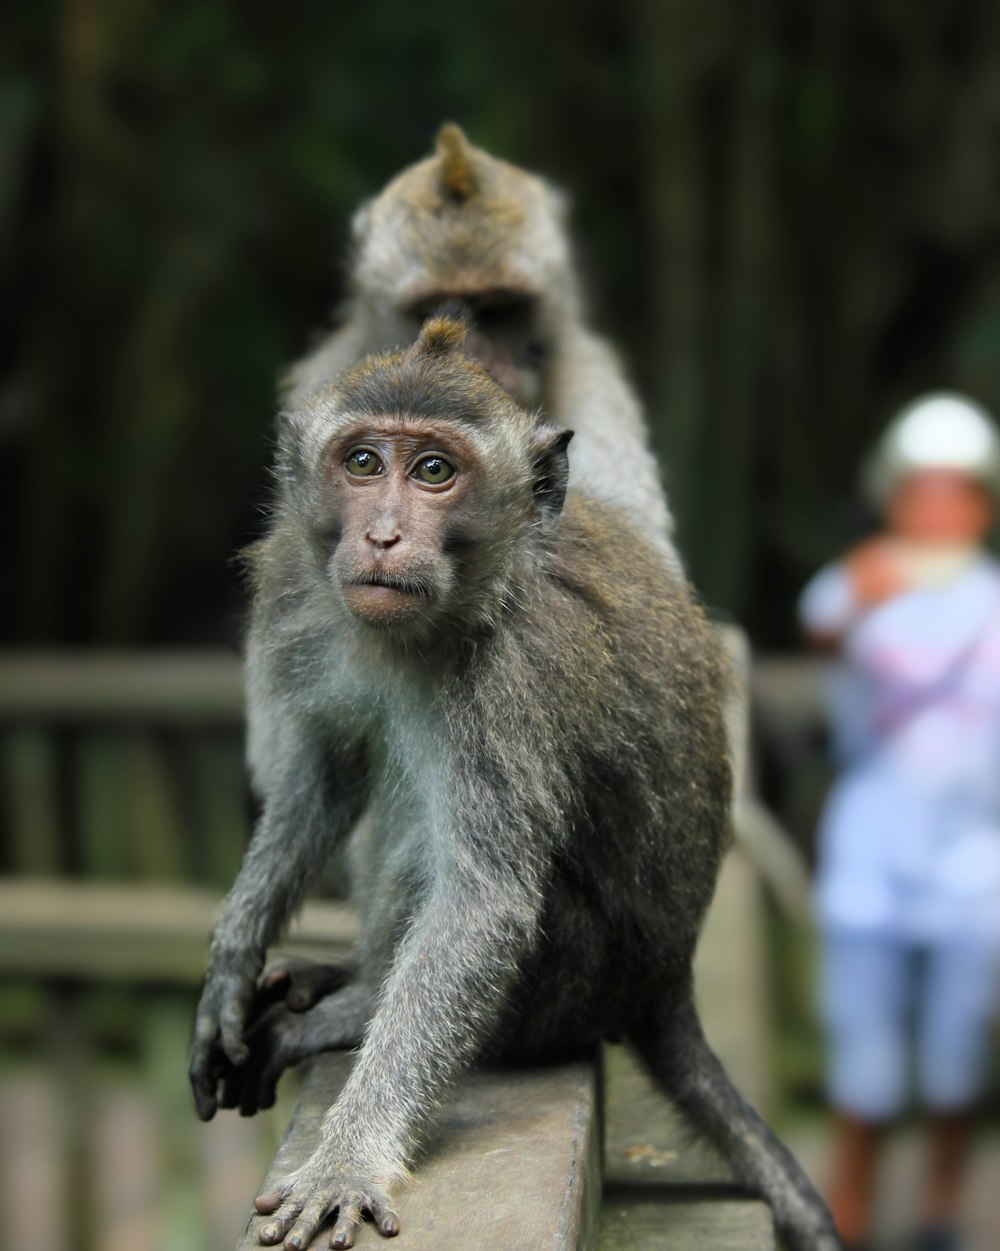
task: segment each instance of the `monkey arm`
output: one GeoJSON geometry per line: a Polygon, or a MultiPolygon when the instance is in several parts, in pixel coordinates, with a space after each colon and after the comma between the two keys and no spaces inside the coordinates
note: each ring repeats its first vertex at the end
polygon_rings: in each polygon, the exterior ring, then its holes
{"type": "Polygon", "coordinates": [[[189,1062],[189,1075],[199,1117],[209,1120],[218,1108],[217,1083],[229,1064],[242,1065],[250,1054],[243,1035],[268,945],[276,938],[331,850],[357,819],[367,792],[363,757],[355,750],[330,751],[315,732],[286,740],[281,773],[269,779],[264,810],[233,887],[226,900],[213,935],[207,975],[197,1011],[189,1062]]]}
{"type": "Polygon", "coordinates": [[[371,1212],[383,1234],[399,1227],[387,1193],[405,1175],[407,1158],[442,1092],[481,1051],[503,1008],[520,959],[537,931],[541,892],[508,868],[470,880],[455,866],[434,885],[432,894],[413,921],[384,984],[357,1063],[339,1099],[324,1119],[319,1146],[304,1166],[272,1192],[258,1197],[257,1210],[269,1215],[257,1234],[268,1245],[284,1239],[306,1246],[330,1211],[340,1209],[331,1245],[352,1246],[362,1208],[371,1212]]]}

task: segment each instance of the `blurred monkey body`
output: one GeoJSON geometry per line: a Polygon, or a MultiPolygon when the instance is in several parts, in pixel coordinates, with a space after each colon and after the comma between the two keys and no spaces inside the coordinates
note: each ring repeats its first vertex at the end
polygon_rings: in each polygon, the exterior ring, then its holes
{"type": "Polygon", "coordinates": [[[547,182],[472,146],[456,125],[442,127],[435,154],[401,172],[378,196],[361,207],[353,221],[354,249],[342,325],[292,368],[286,380],[287,398],[294,406],[369,353],[388,351],[414,341],[425,319],[445,303],[460,310],[470,326],[466,348],[521,405],[541,409],[548,420],[576,431],[570,480],[625,514],[648,540],[678,561],[671,542],[671,522],[640,406],[610,345],[588,328],[566,228],[564,198],[547,182]],[[626,481],[611,468],[625,456],[630,464],[626,481]]]}
{"type": "Polygon", "coordinates": [[[728,832],[730,780],[720,706],[723,678],[712,636],[685,583],[617,510],[568,486],[567,433],[521,408],[461,351],[463,328],[433,319],[408,351],[364,362],[285,417],[279,461],[280,494],[270,535],[253,554],[255,597],[247,660],[250,763],[263,814],[216,931],[192,1049],[191,1077],[200,1116],[211,1117],[220,1103],[248,1113],[271,1103],[281,1069],[317,1051],[362,1042],[357,1062],[307,1164],[258,1202],[260,1241],[304,1248],[330,1211],[337,1210],[332,1246],[351,1246],[364,1210],[384,1235],[399,1229],[390,1198],[425,1124],[452,1081],[475,1060],[540,1061],[580,1054],[610,1034],[629,1037],[663,1086],[728,1157],[741,1180],[770,1201],[792,1249],[830,1251],[837,1245],[823,1207],[785,1151],[737,1094],[702,1037],[692,1000],[691,961],[728,832]],[[266,952],[333,849],[367,807],[367,820],[352,834],[352,887],[364,915],[357,973],[302,1014],[273,1004],[246,1030],[266,952]]]}

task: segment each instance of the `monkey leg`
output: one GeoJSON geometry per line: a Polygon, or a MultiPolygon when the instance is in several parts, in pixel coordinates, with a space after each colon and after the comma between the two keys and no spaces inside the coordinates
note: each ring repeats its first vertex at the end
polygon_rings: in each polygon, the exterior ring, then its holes
{"type": "Polygon", "coordinates": [[[283,1002],[274,1003],[262,1012],[246,1035],[250,1054],[248,1060],[240,1066],[229,1065],[224,1075],[220,1104],[224,1108],[239,1107],[241,1115],[248,1116],[274,1105],[278,1080],[285,1070],[321,1052],[355,1046],[362,1041],[373,1007],[371,991],[360,982],[351,982],[322,999],[308,1010],[289,1010],[283,1002]]]}
{"type": "Polygon", "coordinates": [[[841,1246],[830,1213],[790,1152],[780,1143],[753,1108],[739,1094],[704,1037],[689,988],[685,988],[679,997],[668,996],[629,1036],[659,1084],[697,1128],[702,1131],[726,1159],[743,1185],[770,1203],[779,1230],[790,1251],[837,1251],[841,1246]]]}

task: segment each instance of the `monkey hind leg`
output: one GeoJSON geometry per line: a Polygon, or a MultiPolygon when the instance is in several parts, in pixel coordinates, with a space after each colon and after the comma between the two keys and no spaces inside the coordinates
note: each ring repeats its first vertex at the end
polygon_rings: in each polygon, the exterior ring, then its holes
{"type": "Polygon", "coordinates": [[[660,1086],[677,1104],[688,1120],[710,1140],[733,1170],[740,1184],[769,1203],[784,1244],[792,1251],[838,1251],[841,1245],[827,1207],[791,1154],[773,1134],[756,1111],[740,1095],[706,1041],[689,990],[679,998],[670,998],[645,1022],[630,1031],[630,1038],[660,1086]]]}

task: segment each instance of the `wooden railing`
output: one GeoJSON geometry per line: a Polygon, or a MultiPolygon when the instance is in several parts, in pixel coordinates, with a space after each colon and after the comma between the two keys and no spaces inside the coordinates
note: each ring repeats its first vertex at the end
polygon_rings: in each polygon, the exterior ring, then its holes
{"type": "MultiPolygon", "coordinates": [[[[0,1028],[0,1053],[17,1057],[19,1040],[45,1037],[52,1018],[65,1026],[60,1044],[48,1051],[73,1126],[57,1185],[74,1197],[74,1212],[51,1218],[47,1248],[110,1248],[128,1227],[125,1202],[101,1208],[102,1147],[92,1134],[93,1068],[101,1041],[113,1041],[140,1065],[130,1091],[145,1090],[169,1103],[160,1143],[146,1132],[146,1151],[169,1158],[181,1181],[159,1180],[185,1251],[231,1244],[256,1182],[245,1145],[255,1138],[257,1152],[290,1109],[287,1100],[261,1139],[260,1125],[223,1116],[204,1128],[189,1111],[183,1055],[213,911],[237,867],[250,825],[242,765],[242,690],[239,662],[232,654],[187,654],[21,655],[0,657],[0,810],[6,835],[0,883],[0,1002],[6,1026],[0,1028]],[[206,1168],[205,1143],[223,1143],[230,1160],[242,1154],[241,1191],[223,1180],[217,1162],[206,1168]]],[[[718,1200],[729,1184],[724,1168],[685,1138],[669,1108],[617,1048],[607,1055],[605,1079],[592,1063],[532,1074],[472,1077],[459,1092],[406,1207],[405,1247],[492,1242],[506,1219],[526,1231],[529,1246],[645,1244],[647,1226],[669,1221],[678,1246],[772,1246],[769,1214],[756,1203],[718,1200]],[[602,1214],[598,1091],[607,1089],[602,1214]],[[544,1224],[555,1241],[534,1240],[544,1224]],[[465,1208],[454,1196],[464,1183],[465,1208]]],[[[707,1029],[740,1083],[758,1103],[768,1098],[761,919],[755,862],[776,880],[789,877],[788,867],[773,869],[780,833],[764,831],[750,782],[745,680],[737,684],[728,716],[738,778],[737,849],[728,860],[697,965],[707,1029]],[[739,999],[738,1029],[730,1007],[739,999]]],[[[349,1059],[331,1056],[316,1064],[278,1160],[283,1167],[305,1149],[317,1112],[332,1100],[349,1059]]],[[[308,907],[295,938],[314,949],[341,955],[349,948],[354,922],[344,904],[319,903],[308,907]]],[[[747,653],[741,635],[728,635],[733,662],[745,679],[747,653]]],[[[145,1245],[133,1227],[129,1251],[145,1245]]]]}

